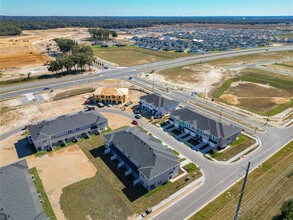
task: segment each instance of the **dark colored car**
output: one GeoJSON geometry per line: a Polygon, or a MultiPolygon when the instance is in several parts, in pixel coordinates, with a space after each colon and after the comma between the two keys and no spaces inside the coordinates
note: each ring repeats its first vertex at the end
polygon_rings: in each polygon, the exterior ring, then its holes
{"type": "Polygon", "coordinates": [[[132,124],[137,125],[138,125],[138,123],[135,119],[134,121],[133,119],[132,124]]]}

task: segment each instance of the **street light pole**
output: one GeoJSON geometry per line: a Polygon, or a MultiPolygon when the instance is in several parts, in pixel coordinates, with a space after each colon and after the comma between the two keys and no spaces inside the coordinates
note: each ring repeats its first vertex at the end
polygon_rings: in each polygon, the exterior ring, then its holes
{"type": "Polygon", "coordinates": [[[237,207],[235,212],[234,219],[234,220],[238,220],[240,209],[243,196],[245,188],[245,186],[246,184],[249,171],[250,165],[251,162],[249,160],[248,165],[246,171],[245,178],[244,176],[244,181],[242,187],[242,188],[239,199],[237,207]]]}

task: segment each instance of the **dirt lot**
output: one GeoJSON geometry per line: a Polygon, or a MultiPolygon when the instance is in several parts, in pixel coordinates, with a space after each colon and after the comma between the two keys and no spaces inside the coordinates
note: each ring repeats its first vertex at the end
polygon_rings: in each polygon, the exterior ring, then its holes
{"type": "MultiPolygon", "coordinates": [[[[87,93],[66,98],[58,100],[53,100],[55,96],[62,94],[69,91],[74,91],[78,89],[89,87],[96,88],[99,86],[104,86],[104,85],[116,87],[120,86],[123,87],[129,87],[130,85],[127,81],[114,80],[107,80],[96,83],[91,83],[85,86],[79,86],[61,90],[57,90],[52,93],[44,93],[45,100],[41,102],[38,102],[25,105],[21,105],[20,99],[14,99],[6,101],[0,102],[0,131],[3,133],[8,131],[14,128],[21,126],[40,120],[52,118],[57,116],[80,111],[84,110],[85,106],[83,104],[86,99],[93,94],[91,93],[87,93]]],[[[140,96],[145,94],[142,92],[133,90],[130,90],[129,95],[129,100],[133,101],[134,103],[138,102],[140,96]]]]}
{"type": "MultiPolygon", "coordinates": [[[[1,79],[7,79],[21,77],[29,72],[30,72],[34,75],[38,74],[42,74],[47,71],[44,63],[53,59],[45,54],[46,44],[52,43],[52,39],[60,37],[67,38],[67,37],[76,40],[89,36],[88,35],[85,28],[64,28],[62,29],[40,30],[25,30],[21,36],[5,37],[0,37],[0,46],[1,50],[0,57],[0,61],[1,79]]],[[[52,49],[56,49],[53,45],[52,49]]]]}
{"type": "Polygon", "coordinates": [[[174,68],[160,71],[158,73],[148,74],[144,74],[140,76],[151,81],[155,80],[155,83],[163,85],[167,85],[170,87],[174,87],[180,89],[185,89],[193,91],[202,92],[209,91],[224,78],[230,75],[230,71],[223,68],[212,66],[208,64],[196,64],[192,65],[174,68]]]}
{"type": "Polygon", "coordinates": [[[0,167],[18,161],[19,159],[17,155],[16,149],[14,145],[18,140],[23,138],[22,134],[23,132],[20,133],[4,140],[1,140],[0,143],[0,167]]]}
{"type": "Polygon", "coordinates": [[[230,87],[224,94],[220,96],[220,100],[221,99],[231,104],[236,105],[240,105],[248,109],[255,111],[262,112],[266,112],[272,109],[281,104],[288,102],[293,98],[293,94],[290,94],[287,90],[273,87],[268,85],[261,84],[248,82],[242,82],[238,82],[232,83],[230,87]]]}
{"type": "Polygon", "coordinates": [[[43,184],[45,190],[47,194],[57,219],[65,219],[64,215],[60,207],[59,203],[63,188],[74,183],[84,179],[89,178],[94,176],[96,172],[96,168],[89,160],[77,144],[72,146],[50,153],[41,157],[29,156],[28,161],[29,167],[36,167],[43,184]]]}

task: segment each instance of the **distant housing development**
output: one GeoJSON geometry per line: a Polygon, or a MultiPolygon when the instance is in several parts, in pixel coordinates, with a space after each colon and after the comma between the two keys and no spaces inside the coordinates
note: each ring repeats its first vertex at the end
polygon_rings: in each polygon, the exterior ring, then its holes
{"type": "Polygon", "coordinates": [[[166,148],[156,139],[143,131],[135,127],[135,128],[128,127],[112,133],[104,135],[104,139],[106,148],[105,153],[109,153],[112,155],[111,160],[117,159],[119,162],[117,169],[123,166],[128,170],[125,173],[126,176],[131,174],[135,179],[133,183],[134,185],[141,184],[149,191],[164,183],[178,175],[178,171],[180,166],[179,158],[172,153],[172,150],[166,148]]]}
{"type": "Polygon", "coordinates": [[[162,116],[171,111],[176,109],[179,105],[179,102],[175,101],[171,99],[166,98],[158,94],[147,94],[149,95],[142,96],[140,99],[139,104],[142,110],[145,110],[149,112],[154,115],[158,115],[162,116]]]}
{"type": "Polygon", "coordinates": [[[127,88],[110,88],[100,87],[95,90],[93,94],[93,99],[97,102],[107,103],[114,104],[122,104],[126,102],[127,101],[129,89],[127,88]]]}
{"type": "Polygon", "coordinates": [[[205,145],[209,145],[210,149],[215,149],[219,148],[220,149],[224,148],[235,140],[241,132],[241,128],[232,125],[228,125],[200,114],[187,108],[182,108],[184,109],[179,109],[171,112],[169,122],[177,128],[181,130],[185,133],[188,134],[199,142],[199,147],[205,145]]]}
{"type": "Polygon", "coordinates": [[[86,112],[81,112],[69,115],[64,115],[52,120],[45,121],[29,126],[28,130],[30,134],[29,140],[33,143],[37,151],[49,150],[53,148],[58,145],[66,145],[66,142],[75,141],[82,137],[89,137],[89,134],[98,133],[105,129],[108,124],[108,120],[96,111],[90,111],[86,112]]]}
{"type": "Polygon", "coordinates": [[[33,180],[29,172],[27,163],[24,159],[15,163],[10,164],[0,168],[0,220],[7,220],[11,219],[16,220],[30,219],[39,220],[47,220],[47,217],[42,207],[41,202],[36,190],[33,180]]]}

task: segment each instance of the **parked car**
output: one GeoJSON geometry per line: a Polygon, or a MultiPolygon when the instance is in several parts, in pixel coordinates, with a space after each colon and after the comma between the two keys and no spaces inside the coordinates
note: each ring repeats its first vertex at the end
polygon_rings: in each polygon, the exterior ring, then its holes
{"type": "Polygon", "coordinates": [[[127,107],[133,104],[133,102],[131,101],[128,102],[123,105],[126,107],[127,107]]]}
{"type": "Polygon", "coordinates": [[[134,120],[133,119],[132,124],[137,125],[138,125],[138,121],[134,120]]]}
{"type": "Polygon", "coordinates": [[[137,114],[141,113],[140,112],[140,109],[134,109],[134,113],[137,114]]]}
{"type": "Polygon", "coordinates": [[[104,104],[100,102],[98,104],[97,102],[97,106],[100,108],[103,108],[104,106],[104,104]]]}
{"type": "Polygon", "coordinates": [[[140,119],[142,116],[139,114],[135,114],[135,118],[140,119]]]}

